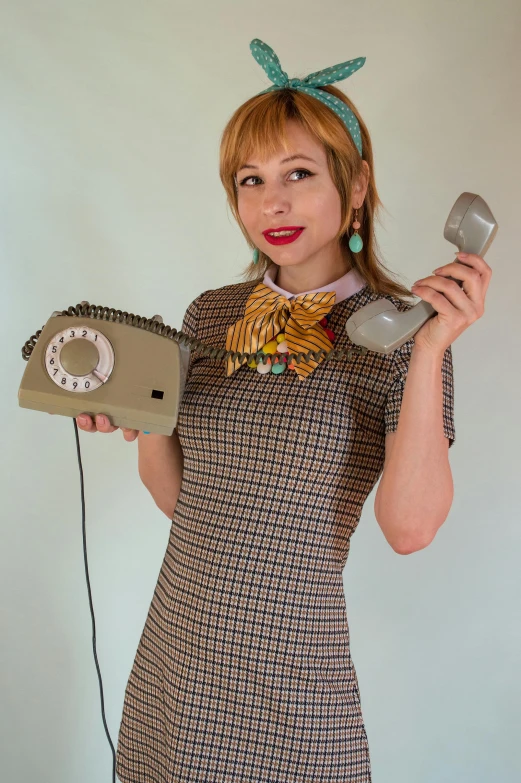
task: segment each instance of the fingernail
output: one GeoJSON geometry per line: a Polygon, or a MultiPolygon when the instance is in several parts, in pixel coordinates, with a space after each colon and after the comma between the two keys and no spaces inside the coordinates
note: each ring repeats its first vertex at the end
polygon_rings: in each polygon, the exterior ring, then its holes
{"type": "Polygon", "coordinates": [[[79,423],[83,425],[85,425],[87,422],[87,418],[84,416],[79,416],[78,419],[79,423]]]}
{"type": "Polygon", "coordinates": [[[105,423],[105,417],[101,415],[99,416],[97,416],[96,419],[98,423],[104,425],[105,423]]]}
{"type": "Polygon", "coordinates": [[[467,253],[459,253],[458,252],[457,257],[461,259],[469,257],[467,253]]]}

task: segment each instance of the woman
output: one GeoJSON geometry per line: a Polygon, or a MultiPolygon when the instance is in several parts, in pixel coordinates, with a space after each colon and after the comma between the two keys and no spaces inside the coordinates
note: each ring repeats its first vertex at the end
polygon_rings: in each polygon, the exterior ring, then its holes
{"type": "MultiPolygon", "coordinates": [[[[211,346],[255,353],[260,348],[270,362],[219,360],[192,353],[174,439],[183,459],[177,483],[169,542],[126,691],[118,747],[117,772],[123,783],[329,781],[365,783],[371,780],[369,752],[356,673],[350,652],[342,573],[365,500],[381,476],[374,512],[385,536],[396,553],[410,553],[428,545],[447,516],[452,500],[452,482],[447,452],[455,437],[451,343],[481,314],[491,270],[479,256],[443,266],[414,290],[438,311],[407,343],[389,355],[369,351],[347,360],[286,361],[299,345],[350,347],[344,324],[360,307],[385,296],[401,310],[409,309],[410,291],[391,279],[377,256],[373,225],[379,205],[369,133],[351,101],[327,82],[319,88],[347,106],[360,128],[300,86],[311,82],[285,80],[238,107],[224,130],[220,152],[220,173],[230,206],[255,256],[243,282],[203,292],[188,306],[181,330],[211,346]],[[294,237],[284,244],[269,234],[282,232],[294,237]],[[448,276],[464,281],[464,291],[448,276]]],[[[264,55],[270,77],[280,65],[272,50],[256,38],[251,50],[264,55]]]]}

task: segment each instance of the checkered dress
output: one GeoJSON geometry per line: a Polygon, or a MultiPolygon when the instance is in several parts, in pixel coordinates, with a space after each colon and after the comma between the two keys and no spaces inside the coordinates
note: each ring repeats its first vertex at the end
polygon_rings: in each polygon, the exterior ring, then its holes
{"type": "MultiPolygon", "coordinates": [[[[351,656],[342,573],[365,500],[382,474],[385,454],[385,433],[396,429],[414,337],[390,355],[370,352],[353,360],[324,361],[302,382],[294,372],[261,374],[245,365],[227,378],[224,362],[192,354],[177,426],[184,455],[183,479],[163,563],[126,689],[117,753],[117,775],[127,783],[371,783],[370,761],[356,672],[351,656]]],[[[243,316],[245,304],[256,283],[246,282],[204,292],[189,305],[181,329],[209,344],[223,347],[228,327],[243,316]]],[[[336,335],[335,346],[349,347],[345,324],[353,312],[379,297],[366,287],[333,306],[329,326],[336,335]]],[[[448,347],[442,364],[444,435],[454,441],[452,355],[448,347]]],[[[411,307],[389,296],[400,311],[411,307]]]]}

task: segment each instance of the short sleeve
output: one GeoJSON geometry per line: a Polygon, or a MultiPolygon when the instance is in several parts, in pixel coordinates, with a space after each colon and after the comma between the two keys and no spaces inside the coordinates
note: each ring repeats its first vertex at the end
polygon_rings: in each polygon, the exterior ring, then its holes
{"type": "MultiPolygon", "coordinates": [[[[386,399],[385,414],[385,433],[397,431],[399,416],[408,369],[414,343],[413,337],[392,354],[394,373],[386,399]]],[[[445,351],[442,363],[443,417],[444,434],[449,440],[449,448],[453,445],[455,438],[454,411],[454,387],[452,353],[451,345],[445,351]]]]}
{"type": "MultiPolygon", "coordinates": [[[[182,322],[181,331],[190,337],[197,338],[199,310],[199,304],[204,292],[189,304],[185,312],[182,322]]],[[[192,364],[191,361],[191,350],[189,346],[179,342],[181,362],[181,386],[182,392],[189,376],[192,364]]]]}

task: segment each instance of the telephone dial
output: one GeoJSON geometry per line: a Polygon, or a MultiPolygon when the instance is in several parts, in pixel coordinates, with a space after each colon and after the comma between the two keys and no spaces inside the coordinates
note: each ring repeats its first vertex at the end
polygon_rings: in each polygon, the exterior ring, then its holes
{"type": "MultiPolygon", "coordinates": [[[[176,425],[179,407],[184,389],[190,350],[195,349],[212,358],[262,361],[267,357],[262,351],[255,354],[239,353],[213,348],[163,323],[162,316],[156,315],[150,319],[111,308],[97,306],[84,302],[65,311],[54,311],[44,327],[29,339],[22,349],[22,357],[28,362],[18,393],[20,407],[73,417],[85,412],[92,416],[101,413],[108,415],[111,425],[171,436],[176,425]]],[[[434,308],[423,300],[405,312],[399,312],[388,299],[381,298],[359,309],[346,321],[346,330],[354,349],[334,349],[328,353],[311,351],[307,353],[292,354],[287,358],[298,362],[304,357],[352,358],[355,354],[364,354],[369,350],[387,354],[397,349],[413,336],[428,319],[436,314],[434,308]]],[[[476,194],[465,192],[456,201],[445,224],[444,237],[461,251],[484,256],[496,234],[498,225],[485,201],[476,194]]]]}

